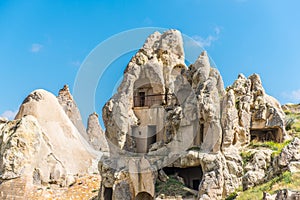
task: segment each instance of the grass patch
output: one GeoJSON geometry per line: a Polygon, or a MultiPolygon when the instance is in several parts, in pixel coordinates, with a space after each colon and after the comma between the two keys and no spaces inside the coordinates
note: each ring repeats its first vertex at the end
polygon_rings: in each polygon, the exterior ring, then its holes
{"type": "Polygon", "coordinates": [[[173,176],[169,176],[169,178],[166,182],[162,182],[158,180],[157,181],[155,185],[155,190],[157,195],[163,194],[169,196],[173,196],[180,195],[183,197],[191,196],[191,193],[190,193],[183,189],[185,186],[185,185],[174,177],[173,176]]]}
{"type": "Polygon", "coordinates": [[[249,162],[250,162],[253,157],[254,153],[250,151],[244,151],[246,152],[241,152],[240,156],[242,157],[243,162],[243,166],[244,166],[249,162]]]}
{"type": "Polygon", "coordinates": [[[272,156],[273,157],[274,157],[280,154],[283,148],[288,145],[291,141],[292,140],[288,140],[282,143],[278,143],[273,141],[268,141],[262,142],[252,141],[249,146],[250,148],[254,148],[263,147],[270,149],[273,151],[272,156]]]}
{"type": "Polygon", "coordinates": [[[235,192],[231,193],[227,198],[226,196],[225,200],[232,200],[237,199],[235,198],[239,195],[238,194],[237,192],[235,192]]]}
{"type": "Polygon", "coordinates": [[[296,132],[300,132],[300,113],[293,113],[290,111],[285,111],[286,117],[286,129],[287,131],[292,130],[294,130],[296,132]]]}
{"type": "Polygon", "coordinates": [[[239,194],[236,199],[241,200],[250,200],[248,199],[255,200],[262,199],[263,197],[263,192],[266,192],[271,194],[275,194],[278,190],[283,189],[296,190],[300,190],[300,173],[296,173],[292,174],[291,172],[287,171],[285,172],[279,176],[274,178],[267,182],[258,186],[256,186],[245,191],[240,193],[239,194]]]}

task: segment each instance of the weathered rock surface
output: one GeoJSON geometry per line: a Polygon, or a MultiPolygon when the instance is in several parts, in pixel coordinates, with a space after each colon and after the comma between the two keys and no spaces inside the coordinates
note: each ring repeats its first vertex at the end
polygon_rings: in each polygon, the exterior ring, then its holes
{"type": "Polygon", "coordinates": [[[57,98],[50,93],[43,90],[36,90],[25,99],[14,121],[0,120],[0,183],[1,198],[26,198],[27,189],[35,185],[55,184],[63,186],[71,186],[77,183],[74,175],[95,172],[96,159],[102,156],[98,166],[101,177],[98,199],[114,199],[142,200],[152,199],[156,196],[155,189],[156,180],[166,181],[170,175],[174,175],[199,199],[222,199],[240,186],[246,189],[262,182],[286,170],[294,172],[300,170],[300,139],[294,139],[273,161],[271,157],[272,151],[266,150],[251,150],[252,157],[248,164],[244,164],[240,152],[246,149],[250,141],[269,141],[282,142],[286,137],[284,122],[284,114],[279,103],[265,93],[259,76],[254,74],[247,78],[241,73],[235,82],[225,90],[222,78],[217,69],[212,67],[207,52],[203,51],[194,63],[186,67],[183,40],[179,31],[170,30],[163,33],[156,32],[149,36],[143,46],[130,61],[124,73],[124,77],[116,94],[103,106],[103,119],[106,129],[104,134],[96,113],[89,115],[87,130],[83,125],[79,111],[67,85],[61,89],[57,98]],[[14,194],[12,185],[22,192],[14,194]]]}
{"type": "Polygon", "coordinates": [[[272,195],[268,194],[269,193],[264,193],[263,200],[296,200],[300,199],[300,192],[298,191],[292,191],[285,189],[281,189],[283,190],[279,190],[276,194],[272,195]]]}
{"type": "Polygon", "coordinates": [[[223,140],[222,149],[223,151],[232,146],[239,148],[248,144],[253,139],[260,141],[271,141],[282,142],[286,135],[284,125],[285,116],[278,101],[266,94],[263,88],[260,78],[257,74],[254,74],[248,78],[241,74],[240,74],[232,86],[228,87],[223,102],[222,126],[223,128],[223,140]]]}
{"type": "Polygon", "coordinates": [[[0,131],[1,129],[8,121],[8,119],[2,118],[0,118],[0,131]]]}
{"type": "MultiPolygon", "coordinates": [[[[95,163],[99,154],[92,149],[76,128],[64,111],[54,95],[44,90],[36,90],[29,95],[24,101],[14,121],[8,121],[1,124],[0,137],[0,180],[5,182],[9,181],[13,183],[22,180],[25,184],[21,187],[29,188],[33,185],[55,184],[65,186],[72,184],[75,175],[91,173],[96,172],[96,168],[95,163]]],[[[3,187],[2,193],[9,195],[9,189],[3,187]]]]}
{"type": "Polygon", "coordinates": [[[99,150],[103,152],[107,152],[108,150],[108,145],[103,131],[99,123],[98,114],[96,113],[92,113],[94,114],[89,115],[87,128],[87,132],[89,140],[88,140],[90,144],[95,148],[93,149],[99,150]]]}
{"type": "Polygon", "coordinates": [[[248,190],[247,189],[260,184],[264,182],[267,170],[271,164],[271,158],[272,150],[268,149],[264,150],[260,149],[262,150],[253,150],[252,155],[253,153],[253,156],[250,162],[244,167],[245,173],[245,174],[242,179],[243,187],[244,190],[248,190]]]}
{"type": "Polygon", "coordinates": [[[84,139],[70,120],[64,111],[61,107],[54,95],[44,90],[36,90],[29,95],[24,101],[20,108],[19,112],[16,116],[16,119],[20,119],[27,115],[31,115],[35,117],[48,138],[49,138],[49,142],[52,146],[54,156],[55,155],[60,156],[60,162],[64,163],[66,169],[71,173],[75,173],[87,170],[87,166],[91,166],[91,162],[95,157],[96,155],[85,139],[84,139]],[[76,157],[78,159],[73,159],[72,157],[76,157]]]}
{"type": "MultiPolygon", "coordinates": [[[[124,73],[124,78],[116,94],[103,106],[103,118],[106,129],[105,133],[110,143],[110,155],[99,163],[99,171],[105,177],[102,181],[102,193],[98,197],[103,197],[105,188],[115,188],[112,193],[120,194],[119,187],[115,187],[118,182],[127,183],[127,192],[135,191],[134,187],[130,186],[132,179],[130,172],[121,180],[114,179],[118,173],[128,170],[125,163],[130,164],[130,156],[141,156],[149,161],[149,169],[159,170],[163,167],[170,167],[177,170],[196,167],[202,172],[196,176],[202,176],[199,190],[198,199],[219,199],[229,194],[242,184],[253,185],[258,181],[262,181],[265,175],[265,171],[270,164],[270,152],[256,152],[245,176],[243,172],[243,162],[239,151],[248,145],[252,139],[260,141],[271,140],[279,142],[283,141],[285,136],[284,121],[284,114],[278,102],[265,93],[259,76],[255,74],[247,78],[241,74],[233,85],[224,90],[222,78],[217,69],[211,67],[209,58],[206,52],[202,52],[196,61],[188,67],[184,63],[184,53],[181,35],[177,30],[169,30],[162,34],[157,32],[149,36],[144,45],[130,61],[124,73]],[[118,155],[122,155],[122,159],[118,159],[118,155]],[[193,148],[198,150],[186,151],[193,148]]],[[[145,190],[152,197],[150,184],[145,190]]],[[[136,192],[131,193],[132,199],[137,196],[136,192]]],[[[155,183],[157,174],[153,178],[155,183]]],[[[185,177],[185,182],[190,178],[185,177]]]]}
{"type": "Polygon", "coordinates": [[[68,85],[64,85],[64,87],[60,90],[58,95],[57,98],[59,103],[62,107],[65,112],[72,122],[81,135],[88,141],[89,141],[89,138],[87,134],[84,126],[82,120],[80,112],[70,92],[68,85]]]}
{"type": "Polygon", "coordinates": [[[300,139],[296,137],[296,138],[293,139],[290,144],[283,148],[282,152],[276,157],[274,159],[272,165],[272,169],[268,175],[270,177],[272,177],[281,173],[288,170],[292,172],[298,171],[297,167],[298,168],[299,167],[298,163],[300,162],[300,139]]]}

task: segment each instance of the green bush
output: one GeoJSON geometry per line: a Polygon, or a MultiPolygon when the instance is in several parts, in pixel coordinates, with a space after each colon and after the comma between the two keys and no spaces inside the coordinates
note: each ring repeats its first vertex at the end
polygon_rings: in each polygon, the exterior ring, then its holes
{"type": "Polygon", "coordinates": [[[288,184],[292,182],[292,173],[288,171],[287,171],[282,174],[282,179],[284,182],[284,183],[288,184]]]}
{"type": "Polygon", "coordinates": [[[237,192],[235,192],[231,193],[228,197],[227,196],[225,200],[232,200],[236,199],[237,195],[238,196],[237,192]]]}
{"type": "Polygon", "coordinates": [[[286,130],[288,131],[292,129],[292,126],[295,122],[295,118],[293,117],[291,117],[287,119],[286,122],[286,130]]]}
{"type": "Polygon", "coordinates": [[[246,164],[246,163],[250,162],[253,157],[253,153],[249,151],[244,151],[246,152],[241,152],[240,156],[242,157],[244,167],[246,164]]]}
{"type": "Polygon", "coordinates": [[[283,112],[287,115],[288,115],[292,114],[290,110],[286,110],[283,112]]]}

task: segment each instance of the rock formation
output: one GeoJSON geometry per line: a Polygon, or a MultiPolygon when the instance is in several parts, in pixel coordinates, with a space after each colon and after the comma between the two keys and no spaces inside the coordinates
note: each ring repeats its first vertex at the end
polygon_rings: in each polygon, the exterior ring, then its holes
{"type": "MultiPolygon", "coordinates": [[[[0,199],[30,199],[27,193],[33,185],[45,185],[54,184],[68,187],[76,182],[75,175],[95,173],[99,169],[101,177],[98,199],[103,200],[141,200],[153,199],[159,192],[155,191],[155,186],[159,181],[164,183],[173,178],[182,184],[185,191],[197,196],[197,199],[221,199],[227,196],[241,186],[245,189],[264,182],[285,171],[300,172],[300,141],[297,137],[276,156],[268,149],[249,149],[248,146],[254,142],[272,141],[280,143],[286,140],[284,113],[276,100],[265,93],[259,76],[255,73],[247,78],[241,73],[233,84],[225,89],[222,78],[217,69],[212,67],[207,52],[203,51],[193,64],[186,66],[182,37],[178,30],[170,30],[163,33],[156,32],[149,36],[143,46],[129,62],[124,72],[123,80],[116,93],[103,107],[103,120],[106,128],[104,133],[99,123],[98,116],[95,112],[89,116],[86,131],[83,125],[79,111],[67,85],[60,90],[58,97],[44,90],[33,91],[23,102],[15,120],[11,121],[0,118],[0,199]],[[250,155],[247,161],[241,155],[242,151],[250,155]]],[[[287,191],[282,191],[277,194],[278,198],[294,196],[299,194],[291,194],[287,191]]],[[[265,199],[271,199],[276,196],[265,194],[265,199]]]]}
{"type": "Polygon", "coordinates": [[[89,139],[89,143],[95,148],[93,149],[99,150],[103,152],[107,152],[108,150],[108,145],[106,141],[104,133],[99,123],[98,116],[98,114],[97,113],[93,113],[89,116],[88,121],[87,130],[87,134],[89,139]]]}
{"type": "MultiPolygon", "coordinates": [[[[222,78],[217,69],[211,67],[209,58],[206,52],[202,52],[196,61],[188,67],[184,64],[185,58],[182,39],[179,31],[169,30],[162,34],[157,32],[149,36],[142,47],[130,61],[124,73],[124,78],[116,94],[103,106],[103,118],[106,129],[105,134],[108,140],[110,154],[103,156],[99,164],[99,171],[102,177],[99,199],[153,199],[154,195],[153,188],[159,174],[178,174],[183,178],[185,185],[198,191],[198,199],[220,199],[234,191],[238,187],[242,185],[242,180],[251,179],[251,172],[243,178],[243,162],[239,151],[248,145],[251,140],[281,142],[285,139],[284,115],[278,102],[264,92],[259,75],[255,74],[247,78],[241,74],[233,85],[224,90],[222,78]]],[[[265,163],[257,163],[256,169],[265,169],[265,163]]],[[[256,155],[258,159],[263,155],[256,155]]],[[[253,170],[249,165],[249,171],[253,170]]],[[[258,153],[265,155],[262,151],[258,153]]]]}
{"type": "Polygon", "coordinates": [[[68,85],[64,85],[64,87],[60,90],[58,95],[57,98],[59,103],[62,107],[65,112],[74,125],[82,136],[88,141],[89,139],[84,127],[80,113],[80,112],[70,92],[68,85]]]}
{"type": "Polygon", "coordinates": [[[85,129],[84,124],[83,126],[81,115],[79,110],[70,92],[68,85],[64,85],[64,87],[60,90],[58,95],[57,97],[58,101],[69,118],[79,132],[84,138],[95,150],[108,151],[107,148],[106,140],[102,129],[99,123],[98,116],[96,113],[91,114],[88,119],[87,129],[85,129]]]}
{"type": "Polygon", "coordinates": [[[54,95],[44,90],[36,90],[29,95],[23,102],[17,115],[15,121],[1,121],[0,142],[0,181],[3,182],[0,186],[1,194],[1,199],[17,198],[15,191],[19,190],[24,193],[20,194],[25,200],[27,189],[33,185],[40,185],[55,184],[65,186],[71,184],[74,180],[74,175],[91,173],[96,172],[96,164],[99,154],[91,148],[76,128],[64,111],[54,95]],[[14,185],[20,185],[20,188],[10,188],[14,185]]]}
{"type": "MultiPolygon", "coordinates": [[[[267,173],[266,179],[269,179],[274,176],[279,175],[283,172],[288,171],[292,173],[299,173],[300,171],[300,139],[296,137],[291,142],[291,143],[286,146],[279,155],[274,158],[272,163],[270,163],[270,166],[268,171],[266,171],[267,173]]],[[[264,193],[264,195],[263,199],[266,200],[287,200],[291,199],[291,200],[300,198],[300,192],[298,191],[292,191],[285,189],[281,189],[278,191],[273,195],[267,194],[269,193],[264,193]]]]}
{"type": "Polygon", "coordinates": [[[263,200],[296,200],[300,198],[300,192],[298,191],[290,191],[286,189],[281,189],[283,190],[279,190],[276,194],[272,195],[268,194],[269,193],[264,193],[263,200]]]}
{"type": "Polygon", "coordinates": [[[268,141],[270,140],[278,142],[282,142],[285,136],[284,122],[285,116],[278,101],[266,94],[263,88],[260,78],[257,74],[254,74],[247,79],[244,75],[240,74],[232,86],[228,87],[223,103],[223,114],[222,118],[223,136],[223,143],[222,147],[223,151],[232,146],[238,147],[246,145],[252,140],[263,141],[268,141]]]}

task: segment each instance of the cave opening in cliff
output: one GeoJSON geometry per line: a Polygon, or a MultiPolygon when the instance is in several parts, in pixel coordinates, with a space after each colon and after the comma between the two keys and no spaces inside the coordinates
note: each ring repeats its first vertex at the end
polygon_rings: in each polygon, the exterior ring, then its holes
{"type": "Polygon", "coordinates": [[[279,128],[263,128],[261,129],[257,128],[255,129],[250,129],[251,141],[256,141],[263,142],[267,141],[282,142],[282,140],[279,128]]]}
{"type": "Polygon", "coordinates": [[[135,200],[153,200],[154,199],[149,193],[145,192],[140,192],[140,194],[139,192],[135,198],[135,200]]]}
{"type": "Polygon", "coordinates": [[[112,188],[109,188],[105,187],[104,190],[104,200],[112,200],[112,196],[113,192],[112,188]]]}
{"type": "Polygon", "coordinates": [[[198,167],[177,168],[179,167],[167,167],[163,168],[163,171],[169,176],[173,176],[173,177],[178,179],[179,180],[182,178],[185,185],[186,186],[194,190],[196,190],[198,191],[199,186],[202,180],[203,174],[203,172],[201,166],[196,166],[198,167]]]}

